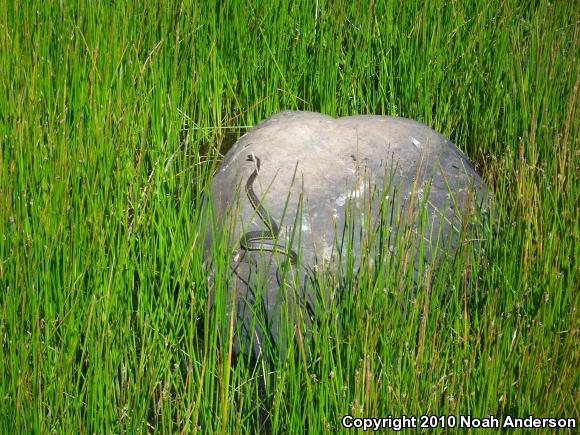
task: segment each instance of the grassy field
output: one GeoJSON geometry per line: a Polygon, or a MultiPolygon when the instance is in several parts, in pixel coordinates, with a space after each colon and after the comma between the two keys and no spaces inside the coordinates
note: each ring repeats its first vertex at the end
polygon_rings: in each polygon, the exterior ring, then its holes
{"type": "MultiPolygon", "coordinates": [[[[580,131],[578,93],[580,82],[580,8],[575,1],[430,1],[426,2],[258,1],[244,2],[112,2],[0,1],[0,432],[112,433],[129,432],[291,432],[335,432],[344,416],[471,416],[562,417],[580,419],[579,285],[580,281],[580,131]],[[267,116],[284,109],[316,110],[334,116],[353,114],[389,114],[417,119],[446,135],[467,154],[490,185],[496,198],[498,234],[485,242],[485,259],[470,266],[470,281],[461,262],[424,285],[407,312],[401,313],[401,296],[390,290],[393,273],[362,277],[357,298],[347,294],[315,331],[313,359],[234,359],[208,310],[208,272],[203,269],[204,217],[201,206],[215,162],[241,133],[267,116]]],[[[225,252],[220,267],[216,276],[224,276],[225,252]]]]}

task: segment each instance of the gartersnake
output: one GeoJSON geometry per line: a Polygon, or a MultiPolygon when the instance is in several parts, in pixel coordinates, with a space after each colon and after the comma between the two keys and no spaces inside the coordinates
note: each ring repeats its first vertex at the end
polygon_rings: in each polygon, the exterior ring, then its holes
{"type": "MultiPolygon", "coordinates": [[[[243,234],[240,240],[240,247],[246,251],[262,251],[277,252],[288,257],[292,265],[296,265],[298,258],[296,252],[292,249],[278,244],[277,240],[280,230],[278,225],[274,219],[265,208],[255,193],[253,188],[253,184],[258,175],[260,168],[260,159],[252,154],[247,156],[247,161],[255,162],[255,168],[246,183],[246,192],[249,200],[253,208],[256,212],[267,229],[261,230],[250,231],[243,234]],[[269,241],[272,243],[264,244],[263,241],[269,241]]],[[[307,300],[300,304],[305,307],[309,315],[310,320],[314,321],[314,310],[310,302],[307,300]]],[[[282,284],[280,278],[278,268],[276,271],[276,277],[279,285],[282,284]]]]}
{"type": "Polygon", "coordinates": [[[277,252],[289,257],[291,264],[295,265],[297,261],[297,254],[292,250],[276,243],[280,230],[275,220],[264,207],[253,189],[253,184],[258,175],[260,168],[260,159],[252,154],[247,156],[247,161],[251,161],[255,162],[255,168],[246,183],[246,193],[253,208],[256,212],[267,229],[265,230],[250,231],[243,234],[240,240],[240,245],[243,250],[248,251],[262,251],[277,252]],[[263,244],[265,241],[268,241],[272,243],[263,244]]]}

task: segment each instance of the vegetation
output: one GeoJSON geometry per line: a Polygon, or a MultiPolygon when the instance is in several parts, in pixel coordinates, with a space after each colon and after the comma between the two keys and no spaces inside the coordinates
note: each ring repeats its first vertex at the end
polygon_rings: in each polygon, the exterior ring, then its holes
{"type": "MultiPolygon", "coordinates": [[[[409,2],[288,1],[214,2],[0,2],[0,432],[43,432],[256,432],[335,431],[346,413],[357,416],[450,415],[580,418],[577,403],[579,391],[580,171],[578,88],[580,84],[579,3],[571,1],[409,2]],[[396,290],[401,272],[394,268],[358,276],[357,296],[348,292],[313,331],[312,359],[299,352],[286,358],[234,359],[230,351],[231,334],[223,335],[208,310],[208,273],[203,266],[205,230],[210,223],[202,205],[217,160],[241,133],[265,117],[284,109],[313,110],[336,116],[352,114],[388,114],[418,119],[451,139],[474,161],[495,194],[497,235],[486,239],[483,260],[467,261],[468,253],[421,283],[416,299],[396,290]]],[[[227,252],[218,248],[214,259],[217,289],[227,284],[227,252]]]]}

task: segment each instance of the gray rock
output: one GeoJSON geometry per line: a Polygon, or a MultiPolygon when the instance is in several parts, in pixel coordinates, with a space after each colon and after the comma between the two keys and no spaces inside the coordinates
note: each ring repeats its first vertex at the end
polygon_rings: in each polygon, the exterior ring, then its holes
{"type": "MultiPolygon", "coordinates": [[[[306,331],[315,317],[318,303],[331,297],[328,289],[318,292],[315,275],[322,270],[336,272],[350,255],[357,269],[363,251],[390,252],[405,245],[412,253],[412,267],[417,275],[420,263],[433,265],[458,248],[459,234],[477,218],[474,209],[486,205],[489,195],[485,185],[470,163],[454,144],[427,126],[409,119],[383,116],[355,116],[336,119],[321,114],[308,112],[281,112],[262,122],[240,138],[221,163],[212,181],[213,211],[219,227],[226,230],[231,256],[232,280],[224,296],[230,305],[236,287],[235,315],[237,327],[234,352],[252,353],[257,356],[264,351],[264,340],[283,348],[297,331],[281,331],[282,319],[290,311],[279,308],[287,302],[293,319],[301,318],[306,331]],[[406,245],[396,242],[405,234],[415,235],[415,242],[406,245]],[[423,238],[425,255],[420,255],[413,249],[423,238]],[[381,229],[390,236],[372,238],[381,229]]],[[[209,233],[206,242],[206,258],[211,264],[212,238],[209,233]]]]}

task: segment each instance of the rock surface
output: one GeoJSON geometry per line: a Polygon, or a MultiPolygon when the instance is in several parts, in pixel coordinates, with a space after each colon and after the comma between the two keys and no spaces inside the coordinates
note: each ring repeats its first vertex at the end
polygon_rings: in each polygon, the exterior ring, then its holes
{"type": "MultiPolygon", "coordinates": [[[[231,302],[232,290],[236,286],[235,313],[237,324],[234,351],[259,355],[263,350],[264,340],[269,340],[279,347],[287,341],[279,329],[281,300],[285,299],[307,326],[314,315],[317,297],[328,298],[328,294],[314,295],[313,275],[319,270],[335,269],[344,264],[347,248],[357,267],[364,249],[394,250],[399,246],[394,237],[368,238],[381,227],[388,227],[388,233],[401,234],[407,229],[423,238],[425,253],[413,264],[416,273],[419,261],[434,263],[445,253],[453,252],[457,248],[460,231],[474,220],[473,210],[487,203],[487,188],[468,160],[454,144],[427,126],[409,119],[383,116],[355,116],[336,119],[322,114],[307,112],[281,112],[262,122],[241,138],[226,155],[213,179],[212,188],[214,215],[220,227],[226,229],[232,253],[231,267],[234,272],[227,297],[231,302]],[[261,204],[279,229],[279,234],[273,234],[267,220],[258,209],[261,204]],[[247,187],[248,181],[256,170],[256,177],[251,184],[259,203],[252,203],[247,187]],[[299,285],[303,292],[289,291],[291,281],[299,285]],[[299,264],[292,264],[296,253],[299,264]],[[256,237],[256,232],[262,232],[262,237],[256,237]],[[255,322],[255,312],[260,320],[255,322]]],[[[212,250],[211,235],[207,235],[206,257],[211,260],[212,250]]]]}

